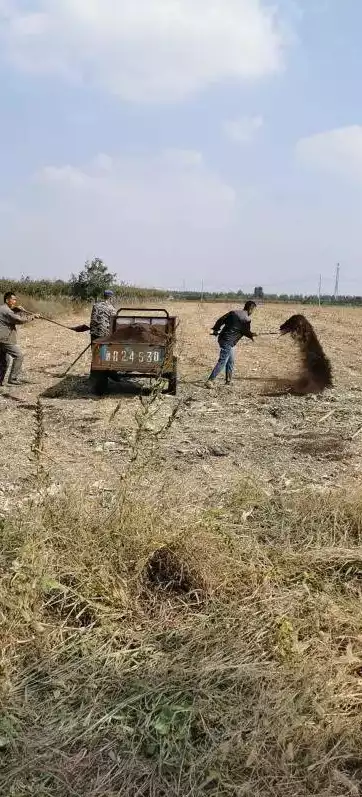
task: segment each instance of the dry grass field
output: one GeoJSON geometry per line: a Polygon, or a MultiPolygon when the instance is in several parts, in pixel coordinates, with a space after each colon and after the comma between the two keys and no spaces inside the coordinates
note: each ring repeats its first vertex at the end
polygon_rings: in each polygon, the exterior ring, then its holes
{"type": "Polygon", "coordinates": [[[59,376],[88,342],[87,337],[38,321],[21,333],[31,385],[0,390],[0,698],[0,794],[9,797],[255,797],[341,797],[362,794],[361,732],[362,728],[362,403],[362,310],[279,306],[259,307],[253,321],[254,332],[273,331],[295,311],[307,313],[334,368],[335,388],[319,396],[275,395],[275,380],[292,377],[298,372],[298,353],[291,339],[267,336],[239,343],[235,380],[230,389],[221,381],[213,392],[203,386],[218,351],[209,329],[226,306],[178,304],[168,308],[178,315],[179,395],[139,394],[136,387],[114,387],[107,398],[92,397],[88,380],[89,362],[86,354],[66,379],[59,376]]]}

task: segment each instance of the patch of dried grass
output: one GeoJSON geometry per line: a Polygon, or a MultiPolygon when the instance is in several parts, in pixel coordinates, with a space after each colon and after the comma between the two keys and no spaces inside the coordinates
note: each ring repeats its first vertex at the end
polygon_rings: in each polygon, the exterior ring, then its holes
{"type": "Polygon", "coordinates": [[[177,527],[154,504],[141,500],[138,475],[121,498],[122,514],[111,512],[102,499],[91,499],[72,488],[4,521],[1,536],[1,601],[3,620],[2,673],[3,713],[0,728],[2,751],[2,784],[3,794],[106,797],[125,795],[199,797],[248,795],[288,797],[324,794],[328,797],[359,793],[362,765],[360,750],[362,687],[362,658],[360,584],[362,569],[362,496],[319,494],[268,497],[259,486],[244,482],[222,507],[205,510],[192,524],[180,514],[177,527]]]}
{"type": "Polygon", "coordinates": [[[25,295],[17,295],[18,302],[24,307],[31,312],[39,313],[47,317],[51,318],[75,312],[83,312],[85,307],[78,303],[77,303],[66,297],[55,299],[41,299],[35,298],[25,295]]]}

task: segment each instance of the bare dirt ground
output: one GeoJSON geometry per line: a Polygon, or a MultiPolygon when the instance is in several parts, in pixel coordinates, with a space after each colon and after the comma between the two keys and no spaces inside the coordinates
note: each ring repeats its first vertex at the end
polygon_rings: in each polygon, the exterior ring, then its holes
{"type": "MultiPolygon", "coordinates": [[[[165,474],[172,472],[182,489],[206,502],[211,493],[227,490],[234,480],[251,473],[267,486],[298,491],[314,485],[319,489],[324,486],[348,487],[360,479],[362,464],[362,362],[360,353],[362,333],[362,310],[302,307],[287,305],[267,305],[258,309],[253,321],[254,332],[273,331],[294,312],[304,312],[313,325],[333,366],[335,387],[320,396],[299,397],[267,395],[273,388],[273,380],[294,374],[298,366],[297,351],[293,341],[275,336],[261,336],[253,343],[245,340],[238,345],[235,379],[231,388],[225,387],[221,378],[215,391],[205,391],[204,382],[216,359],[218,349],[215,339],[208,334],[215,320],[228,309],[226,305],[177,303],[167,309],[179,317],[178,344],[180,385],[178,397],[165,396],[160,399],[150,430],[165,422],[177,404],[181,401],[177,418],[159,442],[158,468],[165,474]]],[[[44,409],[45,444],[43,458],[50,470],[54,484],[76,481],[98,490],[114,488],[129,459],[140,400],[136,392],[124,392],[115,385],[107,398],[97,399],[91,393],[88,378],[90,360],[87,353],[66,379],[58,377],[88,342],[87,334],[76,334],[38,320],[21,333],[21,344],[26,353],[27,375],[33,383],[22,387],[4,387],[0,393],[1,443],[0,458],[0,512],[6,512],[31,489],[31,447],[34,440],[34,410],[39,396],[44,409]]]]}

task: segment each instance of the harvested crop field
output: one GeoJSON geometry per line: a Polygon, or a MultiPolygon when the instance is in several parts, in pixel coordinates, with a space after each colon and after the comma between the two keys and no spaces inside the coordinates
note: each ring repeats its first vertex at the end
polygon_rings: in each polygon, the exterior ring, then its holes
{"type": "Polygon", "coordinates": [[[334,369],[334,388],[319,395],[295,396],[283,392],[283,386],[298,376],[298,349],[291,339],[270,335],[239,343],[234,384],[207,391],[203,385],[216,359],[217,345],[209,333],[214,320],[228,309],[222,305],[177,304],[168,308],[178,316],[179,391],[176,397],[146,391],[141,397],[136,384],[113,385],[107,398],[95,398],[90,391],[87,354],[66,379],[58,376],[87,344],[87,337],[37,320],[22,335],[31,385],[1,389],[0,400],[1,435],[0,468],[0,699],[0,794],[13,797],[299,797],[344,797],[362,794],[361,717],[362,691],[362,409],[361,310],[280,306],[259,307],[252,324],[255,332],[275,331],[293,313],[306,312],[334,369]]]}
{"type": "MultiPolygon", "coordinates": [[[[290,339],[276,336],[260,336],[253,345],[245,340],[238,345],[236,373],[233,388],[226,388],[221,377],[216,390],[210,395],[203,386],[217,354],[216,340],[208,334],[213,321],[226,310],[223,305],[184,305],[169,308],[180,318],[178,337],[180,386],[178,398],[163,396],[152,408],[152,418],[146,420],[150,434],[164,424],[179,403],[177,418],[166,435],[159,440],[159,460],[156,468],[171,470],[182,476],[184,489],[192,489],[197,484],[198,504],[202,495],[250,470],[263,481],[282,484],[285,480],[299,488],[311,485],[344,485],[359,479],[362,463],[362,362],[360,356],[360,335],[362,331],[362,314],[360,310],[307,308],[307,315],[315,327],[334,368],[335,388],[319,396],[298,397],[278,394],[279,384],[298,373],[298,349],[290,339]]],[[[11,457],[6,444],[2,446],[0,457],[0,488],[2,492],[0,507],[10,498],[7,489],[24,496],[32,469],[29,454],[32,444],[36,400],[40,397],[44,416],[44,459],[58,483],[76,478],[86,486],[101,483],[110,488],[117,484],[130,456],[140,402],[137,382],[121,387],[113,385],[110,396],[100,400],[92,396],[88,379],[89,353],[85,355],[65,379],[57,378],[88,343],[87,335],[75,334],[43,322],[35,322],[23,337],[31,385],[2,391],[0,401],[2,428],[10,431],[11,457]]],[[[253,326],[256,332],[277,330],[281,322],[302,308],[278,305],[258,309],[253,326]]]]}

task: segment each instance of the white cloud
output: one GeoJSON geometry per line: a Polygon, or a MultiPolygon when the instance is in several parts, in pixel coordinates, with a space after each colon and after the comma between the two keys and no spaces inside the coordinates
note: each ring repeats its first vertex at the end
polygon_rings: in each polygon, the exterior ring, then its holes
{"type": "Polygon", "coordinates": [[[263,119],[261,116],[245,117],[232,120],[228,120],[223,123],[223,131],[226,137],[232,141],[239,144],[246,144],[251,142],[257,133],[263,126],[263,119]]]}
{"type": "Polygon", "coordinates": [[[19,68],[39,73],[60,74],[70,79],[98,86],[128,101],[141,102],[174,102],[223,80],[250,80],[275,72],[282,67],[285,41],[285,31],[275,12],[264,0],[33,0],[33,11],[23,9],[21,0],[0,4],[0,52],[19,68]]]}
{"type": "Polygon", "coordinates": [[[341,177],[358,181],[362,181],[362,126],[356,125],[335,129],[307,137],[299,140],[296,149],[297,158],[301,164],[311,166],[316,169],[331,173],[341,177]]]}
{"type": "Polygon", "coordinates": [[[62,167],[48,166],[46,167],[36,176],[39,181],[47,183],[58,183],[77,188],[85,186],[88,181],[87,175],[81,171],[81,170],[70,165],[67,165],[62,167]]]}
{"type": "Polygon", "coordinates": [[[225,247],[235,228],[236,196],[233,189],[208,167],[199,152],[184,150],[167,150],[156,155],[133,157],[110,157],[103,153],[84,165],[60,164],[47,166],[37,173],[19,198],[13,225],[0,224],[3,259],[11,258],[13,272],[24,270],[24,261],[28,262],[36,252],[36,268],[43,273],[63,274],[79,269],[86,258],[98,253],[122,279],[151,284],[180,285],[180,275],[191,281],[200,267],[206,274],[220,269],[225,257],[225,247]]]}
{"type": "Polygon", "coordinates": [[[121,224],[124,219],[136,224],[143,223],[149,226],[187,225],[194,229],[222,227],[229,217],[235,202],[235,191],[210,171],[203,162],[201,153],[185,150],[166,150],[154,157],[112,158],[104,154],[96,156],[91,163],[82,168],[70,165],[45,167],[36,176],[38,182],[54,188],[68,191],[78,205],[82,201],[80,197],[83,192],[96,203],[98,212],[102,201],[104,213],[108,203],[114,204],[121,224]],[[78,194],[73,193],[78,188],[78,194]]]}
{"type": "MultiPolygon", "coordinates": [[[[170,150],[152,156],[132,157],[99,155],[90,162],[49,165],[8,199],[12,214],[0,213],[1,259],[4,273],[15,277],[22,273],[63,277],[80,270],[86,258],[99,255],[121,278],[133,283],[163,285],[175,290],[185,280],[188,288],[199,289],[202,277],[207,288],[243,287],[251,291],[256,283],[275,290],[317,290],[316,280],[321,271],[325,288],[333,289],[333,264],[339,258],[343,264],[343,282],[349,276],[358,276],[360,244],[360,205],[347,184],[336,191],[323,187],[323,182],[295,183],[281,196],[280,184],[267,181],[264,186],[248,186],[243,180],[236,190],[212,170],[199,152],[170,150]]],[[[345,283],[346,288],[360,292],[355,283],[345,283]]]]}

